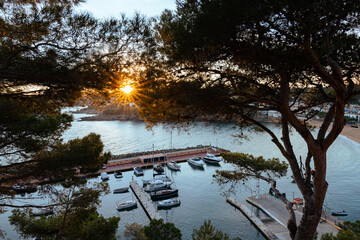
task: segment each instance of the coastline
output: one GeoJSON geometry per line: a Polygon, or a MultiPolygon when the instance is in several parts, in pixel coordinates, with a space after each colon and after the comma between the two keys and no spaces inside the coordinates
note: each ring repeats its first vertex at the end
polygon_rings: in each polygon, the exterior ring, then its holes
{"type": "MultiPolygon", "coordinates": [[[[350,141],[354,142],[358,144],[353,144],[360,147],[360,128],[354,128],[350,126],[352,125],[345,125],[341,133],[341,136],[345,138],[347,138],[347,140],[352,140],[350,141]]],[[[313,126],[317,129],[319,129],[322,123],[322,121],[312,120],[308,122],[308,123],[313,126]]],[[[331,125],[330,126],[331,128],[331,125]]]]}

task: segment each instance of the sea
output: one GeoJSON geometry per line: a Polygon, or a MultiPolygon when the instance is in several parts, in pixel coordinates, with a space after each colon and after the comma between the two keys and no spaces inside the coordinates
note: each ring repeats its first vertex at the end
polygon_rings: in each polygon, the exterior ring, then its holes
{"type": "MultiPolygon", "coordinates": [[[[272,141],[270,137],[265,133],[254,132],[248,129],[241,130],[235,124],[220,124],[199,122],[185,128],[179,129],[161,125],[149,129],[144,122],[120,121],[80,121],[87,114],[74,114],[75,120],[63,136],[64,141],[83,137],[92,132],[99,134],[104,144],[105,151],[111,151],[114,155],[136,152],[140,152],[174,148],[183,148],[201,145],[212,145],[232,151],[246,153],[267,158],[277,157],[281,160],[286,161],[272,141]]],[[[261,214],[258,210],[246,202],[245,198],[256,194],[256,180],[251,180],[245,183],[238,183],[233,193],[228,192],[229,186],[221,186],[214,182],[213,176],[217,170],[228,170],[236,168],[228,163],[221,162],[220,166],[206,165],[203,170],[190,166],[186,161],[181,164],[181,171],[175,172],[167,170],[167,174],[174,182],[175,187],[179,189],[180,206],[167,210],[158,210],[165,221],[174,223],[182,232],[183,240],[192,239],[192,233],[202,225],[208,219],[217,229],[229,234],[231,238],[238,237],[251,240],[261,240],[265,239],[241,212],[226,202],[226,196],[237,200],[246,205],[256,214],[261,214]]],[[[329,185],[324,207],[327,212],[344,210],[349,214],[343,220],[355,221],[360,218],[360,145],[341,135],[328,150],[327,181],[329,185]]],[[[106,217],[117,216],[121,217],[117,234],[119,239],[123,239],[123,233],[126,224],[136,222],[143,225],[149,224],[149,220],[141,206],[130,211],[118,212],[115,203],[130,200],[135,196],[130,192],[121,194],[110,194],[102,196],[99,208],[99,213],[106,217]]],[[[108,182],[111,190],[127,186],[133,178],[141,184],[143,179],[152,178],[153,169],[146,169],[144,177],[135,177],[132,171],[123,172],[123,179],[117,179],[111,174],[108,182]]],[[[278,179],[278,187],[290,200],[302,196],[292,181],[290,169],[285,177],[278,179]]],[[[306,144],[294,129],[291,134],[291,138],[296,155],[306,159],[306,144]]],[[[19,239],[19,235],[9,223],[7,219],[11,212],[9,211],[0,215],[0,228],[7,232],[6,238],[19,239]]],[[[260,182],[260,193],[267,193],[269,189],[268,184],[260,182]]],[[[272,125],[267,126],[280,136],[280,129],[272,125]]],[[[89,183],[100,182],[100,177],[89,179],[89,183]]]]}

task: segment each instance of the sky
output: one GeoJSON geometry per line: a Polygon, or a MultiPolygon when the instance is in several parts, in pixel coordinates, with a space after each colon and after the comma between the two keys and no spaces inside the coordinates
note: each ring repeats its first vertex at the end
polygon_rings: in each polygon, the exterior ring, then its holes
{"type": "Polygon", "coordinates": [[[162,11],[166,9],[173,10],[175,9],[175,0],[86,0],[86,2],[80,5],[79,9],[88,11],[94,13],[95,17],[100,18],[119,17],[121,13],[125,13],[129,17],[133,16],[135,12],[139,12],[149,17],[160,15],[162,11]]]}

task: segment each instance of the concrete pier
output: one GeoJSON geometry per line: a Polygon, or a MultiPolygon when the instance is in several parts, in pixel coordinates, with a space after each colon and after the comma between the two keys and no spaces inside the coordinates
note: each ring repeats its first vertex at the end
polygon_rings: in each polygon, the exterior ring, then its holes
{"type": "MultiPolygon", "coordinates": [[[[164,154],[165,159],[160,161],[155,162],[147,163],[142,162],[141,157],[142,159],[143,155],[126,158],[120,159],[115,159],[111,160],[107,163],[106,168],[100,169],[97,174],[99,175],[103,172],[111,173],[117,170],[126,171],[131,170],[135,167],[150,168],[156,163],[166,163],[172,161],[178,162],[182,162],[187,160],[192,157],[202,157],[206,155],[206,153],[211,153],[215,155],[218,155],[223,152],[228,151],[219,148],[213,147],[205,147],[201,148],[193,148],[186,150],[169,151],[164,151],[163,156],[164,154]]],[[[150,155],[145,155],[148,156],[150,155]]]]}
{"type": "MultiPolygon", "coordinates": [[[[287,222],[289,218],[289,213],[284,203],[279,199],[271,195],[267,194],[262,194],[258,200],[255,196],[246,199],[248,202],[265,212],[273,221],[261,221],[269,228],[271,232],[275,234],[278,239],[290,239],[288,230],[287,229],[287,222]]],[[[333,233],[334,236],[338,233],[339,227],[334,224],[333,219],[327,218],[323,218],[318,225],[317,230],[319,237],[326,233],[333,233]]],[[[297,210],[295,210],[297,224],[299,224],[301,218],[303,213],[297,210]]],[[[341,221],[340,219],[337,220],[341,221]]]]}
{"type": "Polygon", "coordinates": [[[149,217],[150,220],[155,219],[160,219],[162,218],[155,207],[148,194],[141,188],[137,182],[133,180],[133,181],[130,182],[130,188],[132,189],[148,217],[149,217]]]}
{"type": "MultiPolygon", "coordinates": [[[[266,239],[271,240],[279,239],[271,230],[275,230],[275,228],[273,227],[271,228],[263,223],[261,219],[260,219],[253,213],[244,205],[233,199],[229,198],[227,198],[227,202],[238,209],[253,223],[266,239]]],[[[284,231],[281,227],[279,228],[283,231],[284,231]]],[[[282,238],[280,239],[285,239],[286,238],[282,238]]],[[[290,236],[289,238],[286,239],[290,239],[290,236]]]]}

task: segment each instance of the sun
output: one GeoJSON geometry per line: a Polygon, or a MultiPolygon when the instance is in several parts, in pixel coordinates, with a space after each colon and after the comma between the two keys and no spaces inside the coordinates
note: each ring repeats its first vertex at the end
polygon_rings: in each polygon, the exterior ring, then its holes
{"type": "Polygon", "coordinates": [[[129,94],[133,91],[133,88],[129,85],[124,86],[126,87],[121,88],[121,89],[124,93],[129,94]]]}

